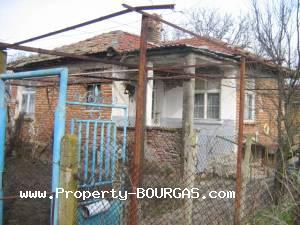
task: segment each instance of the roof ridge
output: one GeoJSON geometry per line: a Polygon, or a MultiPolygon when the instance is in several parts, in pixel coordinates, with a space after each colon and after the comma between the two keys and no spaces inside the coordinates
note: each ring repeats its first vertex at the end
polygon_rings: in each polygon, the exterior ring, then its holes
{"type": "Polygon", "coordinates": [[[109,34],[120,33],[121,33],[132,36],[136,37],[140,37],[138,35],[130,33],[125,31],[119,30],[114,30],[112,31],[111,31],[99,34],[82,40],[68,44],[67,44],[53,48],[53,50],[58,50],[64,48],[62,47],[67,47],[79,44],[79,43],[83,43],[89,41],[94,40],[98,38],[102,37],[109,34]]]}

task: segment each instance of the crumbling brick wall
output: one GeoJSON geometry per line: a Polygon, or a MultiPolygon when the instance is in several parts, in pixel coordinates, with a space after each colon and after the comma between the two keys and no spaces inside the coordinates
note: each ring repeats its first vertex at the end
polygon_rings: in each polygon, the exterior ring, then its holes
{"type": "MultiPolygon", "coordinates": [[[[148,162],[152,162],[157,164],[161,166],[170,166],[175,169],[179,169],[182,163],[181,159],[182,143],[182,129],[169,128],[149,127],[146,130],[145,144],[145,148],[144,152],[145,156],[145,160],[144,161],[148,162]]],[[[132,157],[132,153],[134,145],[134,128],[129,128],[127,135],[128,149],[128,153],[129,157],[132,157]]]]}

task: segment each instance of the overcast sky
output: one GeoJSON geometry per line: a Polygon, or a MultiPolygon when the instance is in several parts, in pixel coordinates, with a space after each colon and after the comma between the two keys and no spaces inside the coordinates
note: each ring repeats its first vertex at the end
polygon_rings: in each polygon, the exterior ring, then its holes
{"type": "MultiPolygon", "coordinates": [[[[120,4],[125,3],[133,6],[159,4],[176,4],[175,10],[161,10],[156,12],[162,14],[164,19],[180,24],[186,15],[180,12],[197,7],[206,7],[215,8],[221,11],[232,13],[237,15],[248,10],[249,0],[138,0],[45,0],[0,0],[0,41],[11,43],[23,40],[38,35],[79,23],[89,20],[114,12],[124,9],[120,4]]],[[[139,34],[141,16],[135,12],[125,15],[91,25],[78,29],[26,44],[30,46],[45,48],[49,49],[81,40],[106,32],[114,30],[121,30],[139,34]]],[[[13,52],[8,53],[13,55],[13,52]]]]}

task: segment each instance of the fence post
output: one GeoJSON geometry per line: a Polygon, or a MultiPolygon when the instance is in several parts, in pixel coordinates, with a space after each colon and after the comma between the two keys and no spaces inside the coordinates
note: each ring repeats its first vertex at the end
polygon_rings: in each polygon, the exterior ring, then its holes
{"type": "MultiPolygon", "coordinates": [[[[194,187],[194,183],[196,166],[196,158],[197,160],[196,151],[196,137],[195,132],[193,127],[194,119],[194,106],[195,84],[195,79],[183,80],[183,111],[182,122],[183,144],[183,182],[184,188],[190,189],[194,187]]],[[[193,199],[189,198],[184,200],[184,207],[183,212],[185,225],[192,225],[193,199]]],[[[195,65],[195,56],[191,54],[186,57],[187,65],[195,65]]],[[[195,73],[195,67],[189,67],[184,70],[190,73],[195,73]]]]}
{"type": "MultiPolygon", "coordinates": [[[[71,191],[74,193],[77,189],[78,181],[76,177],[78,171],[77,152],[76,146],[77,144],[77,137],[74,135],[65,135],[62,140],[61,145],[61,152],[60,175],[60,188],[62,188],[66,191],[71,191]]],[[[75,225],[77,222],[77,200],[74,196],[70,194],[67,199],[64,194],[59,196],[59,209],[58,216],[59,225],[75,225]]]]}
{"type": "Polygon", "coordinates": [[[252,137],[250,136],[248,136],[246,140],[245,151],[244,155],[244,159],[242,161],[242,176],[241,195],[241,203],[240,218],[243,219],[243,217],[245,214],[246,205],[247,201],[247,197],[246,188],[250,178],[250,163],[251,155],[252,137]]]}

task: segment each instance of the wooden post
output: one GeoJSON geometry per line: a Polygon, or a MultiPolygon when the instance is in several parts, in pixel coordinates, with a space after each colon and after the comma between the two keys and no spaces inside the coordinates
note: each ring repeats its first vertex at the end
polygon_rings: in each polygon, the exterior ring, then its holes
{"type": "Polygon", "coordinates": [[[249,182],[250,176],[250,161],[252,152],[251,151],[252,141],[252,137],[250,136],[248,136],[246,141],[244,158],[242,161],[242,178],[241,197],[241,208],[240,212],[241,216],[241,220],[245,214],[247,199],[246,193],[247,183],[249,182]]]}
{"type": "MultiPolygon", "coordinates": [[[[78,182],[76,176],[78,172],[77,151],[77,137],[74,135],[67,135],[62,138],[60,172],[60,188],[62,188],[66,191],[72,191],[73,193],[77,190],[78,182]]],[[[67,199],[65,195],[59,195],[59,225],[73,225],[77,224],[77,200],[74,196],[70,194],[67,199]]]]}
{"type": "MultiPolygon", "coordinates": [[[[183,110],[182,123],[183,145],[183,182],[184,188],[190,189],[194,187],[194,183],[196,168],[196,161],[197,157],[196,152],[196,136],[193,128],[194,118],[194,106],[195,84],[195,79],[183,80],[183,110]]],[[[189,199],[185,198],[184,201],[184,217],[185,225],[192,225],[193,199],[189,199]]],[[[195,58],[193,54],[189,54],[186,58],[187,65],[195,65],[195,58]]],[[[185,69],[185,72],[191,73],[195,73],[195,67],[189,67],[185,69]]]]}
{"type": "Polygon", "coordinates": [[[6,61],[7,55],[5,51],[0,50],[0,73],[2,73],[6,71],[6,61]]]}

